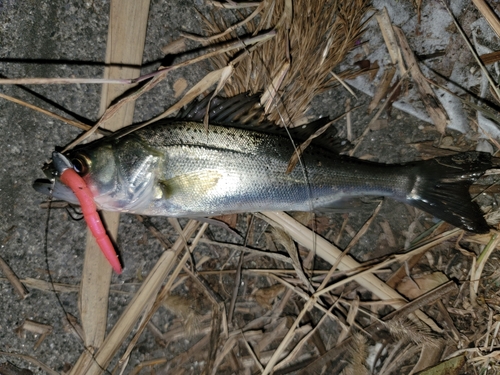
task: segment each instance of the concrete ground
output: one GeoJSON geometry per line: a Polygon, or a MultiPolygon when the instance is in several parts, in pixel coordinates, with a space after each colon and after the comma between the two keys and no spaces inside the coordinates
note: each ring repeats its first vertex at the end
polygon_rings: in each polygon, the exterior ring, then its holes
{"type": "MultiPolygon", "coordinates": [[[[81,273],[83,254],[85,247],[85,222],[72,220],[64,210],[51,210],[49,219],[46,210],[38,207],[45,198],[31,188],[34,179],[44,177],[41,167],[56,146],[65,146],[81,132],[77,129],[34,111],[0,99],[1,156],[0,189],[0,255],[20,278],[32,278],[46,280],[49,271],[55,281],[77,285],[81,273]]],[[[105,52],[109,12],[109,1],[28,1],[2,0],[0,4],[0,76],[12,78],[31,77],[102,77],[105,52]]],[[[30,296],[21,301],[8,282],[0,281],[0,351],[32,355],[57,371],[62,371],[66,363],[74,363],[82,350],[81,342],[64,330],[63,321],[64,312],[53,293],[30,289],[30,296]],[[15,330],[26,319],[51,325],[54,330],[37,350],[32,349],[37,339],[32,333],[17,334],[15,330]]],[[[66,117],[72,117],[89,124],[97,120],[101,90],[100,85],[79,85],[13,86],[1,86],[0,92],[26,101],[66,117]]],[[[200,32],[200,18],[193,10],[195,6],[204,9],[202,2],[180,1],[151,1],[144,60],[144,73],[156,69],[163,57],[161,47],[178,38],[180,30],[200,32]]],[[[149,270],[161,252],[160,245],[140,246],[136,242],[144,237],[145,229],[133,217],[123,216],[120,232],[119,246],[124,248],[130,243],[140,247],[127,255],[127,269],[124,275],[115,281],[120,284],[129,282],[135,278],[138,266],[149,270]]],[[[167,108],[173,101],[172,83],[181,75],[191,82],[200,79],[209,67],[205,65],[194,71],[185,70],[174,74],[152,93],[149,99],[139,100],[135,116],[137,121],[149,118],[167,108]]],[[[61,294],[61,301],[66,311],[77,316],[77,293],[61,294]]],[[[27,367],[39,373],[38,366],[0,353],[0,364],[7,360],[23,368],[27,367]]],[[[124,303],[123,297],[114,295],[112,318],[124,303]]]]}
{"type": "MultiPolygon", "coordinates": [[[[64,146],[74,139],[81,131],[27,108],[0,99],[0,256],[21,279],[30,278],[48,280],[49,273],[54,281],[78,286],[85,245],[85,225],[83,221],[73,221],[65,210],[46,210],[39,207],[44,198],[30,187],[35,179],[44,177],[40,168],[56,146],[64,146]]],[[[0,0],[0,75],[9,78],[36,77],[102,77],[110,5],[104,0],[69,1],[65,0],[46,0],[34,1],[0,0]]],[[[61,293],[59,301],[52,291],[41,291],[30,288],[30,295],[23,301],[15,294],[11,285],[2,279],[0,288],[0,363],[7,361],[38,373],[44,373],[39,365],[5,353],[29,354],[58,372],[65,370],[65,365],[74,363],[83,349],[81,342],[64,328],[64,312],[78,316],[77,293],[61,293]],[[38,338],[32,333],[19,334],[16,329],[27,319],[52,326],[53,330],[35,351],[34,346],[38,338]]],[[[200,32],[202,22],[194,7],[206,13],[208,8],[202,1],[152,0],[144,57],[144,72],[154,71],[163,57],[161,47],[176,39],[181,31],[200,32]]],[[[97,120],[101,89],[96,83],[79,85],[0,86],[0,93],[13,96],[68,117],[73,117],[90,124],[97,120]]],[[[437,137],[436,131],[421,132],[429,126],[394,109],[388,125],[369,135],[359,155],[370,155],[373,159],[385,162],[410,160],[416,157],[416,152],[404,145],[437,137]]],[[[113,275],[113,281],[121,291],[133,291],[140,273],[147,273],[163,249],[133,216],[122,215],[118,243],[127,268],[122,276],[113,275]]],[[[173,103],[173,84],[180,76],[192,83],[198,81],[210,68],[206,63],[178,71],[137,103],[135,119],[139,121],[153,117],[173,103]]],[[[331,103],[344,103],[347,94],[341,88],[326,93],[315,101],[315,112],[334,117],[343,112],[343,106],[331,103]]],[[[381,217],[394,223],[393,230],[406,228],[411,221],[404,205],[396,204],[382,208],[381,217]]],[[[150,338],[144,338],[131,363],[136,363],[161,352],[150,338]]],[[[131,297],[126,293],[111,293],[110,325],[131,297]]],[[[362,110],[354,114],[355,132],[359,135],[369,119],[362,110]]],[[[154,222],[168,236],[175,238],[166,219],[158,218],[154,222]]],[[[366,247],[356,250],[360,256],[381,233],[374,232],[366,236],[366,247]]],[[[366,214],[352,221],[354,227],[366,219],[366,214]]],[[[360,98],[354,105],[367,103],[367,98],[360,94],[360,98]]],[[[398,235],[398,244],[404,243],[404,236],[398,235]]]]}

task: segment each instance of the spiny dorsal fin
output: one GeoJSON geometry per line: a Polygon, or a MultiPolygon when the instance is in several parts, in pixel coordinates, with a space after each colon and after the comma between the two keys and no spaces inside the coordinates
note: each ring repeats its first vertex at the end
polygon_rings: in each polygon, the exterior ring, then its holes
{"type": "MultiPolygon", "coordinates": [[[[245,93],[229,98],[225,98],[217,96],[211,101],[209,116],[209,123],[272,134],[288,137],[288,132],[297,145],[306,140],[319,129],[329,122],[329,118],[322,118],[305,125],[286,129],[278,127],[275,123],[266,120],[262,107],[260,105],[260,94],[251,95],[245,93]]],[[[330,126],[328,130],[319,137],[313,140],[312,144],[333,152],[341,153],[350,147],[349,142],[338,137],[336,127],[330,126]]],[[[206,113],[206,109],[212,95],[210,94],[198,101],[193,102],[175,118],[202,122],[206,113]]]]}

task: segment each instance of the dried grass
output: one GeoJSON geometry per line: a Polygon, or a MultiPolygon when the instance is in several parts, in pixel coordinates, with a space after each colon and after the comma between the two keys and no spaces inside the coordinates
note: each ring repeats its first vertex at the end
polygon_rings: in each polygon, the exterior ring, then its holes
{"type": "Polygon", "coordinates": [[[355,334],[352,341],[349,346],[347,351],[350,356],[349,366],[342,372],[346,375],[367,375],[370,373],[365,364],[366,360],[368,356],[367,339],[360,334],[355,334]]]}
{"type": "MultiPolygon", "coordinates": [[[[259,47],[250,49],[241,55],[230,53],[213,59],[215,65],[220,68],[237,59],[234,75],[224,89],[227,95],[232,96],[243,92],[268,93],[263,104],[267,111],[269,120],[281,125],[293,126],[302,122],[304,115],[308,109],[313,98],[336,83],[336,78],[331,75],[334,69],[351,49],[355,47],[363,31],[363,21],[369,8],[369,0],[356,0],[352,2],[345,2],[337,0],[322,0],[316,1],[300,0],[292,2],[281,0],[263,0],[264,8],[260,14],[260,20],[246,23],[246,30],[251,34],[274,27],[277,31],[276,37],[259,47]]],[[[218,33],[227,27],[222,19],[217,18],[206,22],[207,29],[212,33],[218,33]]]]}
{"type": "MultiPolygon", "coordinates": [[[[381,206],[358,232],[351,230],[353,239],[344,252],[304,225],[285,214],[265,212],[264,217],[272,227],[270,236],[287,250],[288,256],[233,244],[225,244],[202,238],[206,225],[190,240],[198,225],[190,221],[171,249],[165,252],[95,354],[85,350],[71,373],[100,374],[116,355],[134,328],[136,332],[122,355],[114,372],[125,372],[130,355],[146,327],[162,345],[189,340],[198,335],[203,337],[186,352],[166,362],[163,357],[144,361],[131,371],[135,374],[146,368],[182,374],[186,365],[196,361],[206,364],[204,373],[230,372],[267,374],[278,370],[287,371],[297,363],[302,373],[311,373],[332,360],[340,362],[339,357],[348,352],[349,364],[343,373],[368,374],[366,365],[368,338],[386,342],[388,355],[379,358],[378,373],[396,371],[404,361],[418,353],[420,349],[445,343],[450,346],[475,347],[464,351],[479,367],[491,366],[498,357],[500,323],[492,321],[499,301],[496,295],[485,296],[488,286],[495,283],[499,275],[489,271],[487,262],[498,247],[497,233],[481,236],[466,236],[458,229],[431,235],[436,228],[425,234],[409,252],[368,264],[361,264],[346,255],[365,235],[381,206]],[[470,269],[469,283],[464,283],[452,306],[445,303],[456,285],[450,282],[408,303],[394,289],[401,279],[402,272],[410,276],[425,258],[421,256],[431,250],[440,255],[454,246],[460,250],[470,269]],[[196,265],[192,263],[192,252],[199,242],[219,250],[241,254],[236,269],[222,269],[233,266],[229,255],[220,269],[198,271],[208,257],[202,258],[196,265]],[[210,302],[209,312],[202,315],[189,297],[170,295],[176,285],[189,283],[210,302]],[[161,305],[183,321],[168,327],[164,333],[152,323],[152,316],[161,305]],[[229,312],[225,312],[219,281],[228,276],[235,277],[229,312]],[[430,317],[428,313],[437,314],[452,325],[458,343],[437,334],[444,332],[430,317]],[[387,268],[394,262],[404,263],[388,285],[375,275],[378,270],[387,268]],[[274,267],[253,269],[242,267],[248,256],[268,259],[274,267]],[[329,271],[315,270],[311,254],[316,254],[333,266],[329,271]],[[337,326],[343,333],[326,342],[320,332],[330,326],[337,326]],[[358,284],[381,300],[360,302],[358,284]],[[375,318],[387,313],[379,309],[387,306],[400,309],[379,321],[375,318]],[[457,324],[457,314],[461,320],[471,317],[470,326],[457,324]],[[480,316],[486,322],[479,327],[473,326],[480,316]],[[377,336],[386,329],[393,337],[377,336]],[[313,314],[319,317],[316,324],[311,324],[313,314]],[[470,245],[472,250],[462,248],[460,242],[470,245]],[[363,309],[367,304],[374,310],[370,313],[363,309]],[[473,327],[477,332],[464,338],[473,327]],[[267,287],[258,286],[256,282],[266,282],[267,287]],[[305,258],[304,249],[310,250],[305,258]],[[240,288],[243,279],[246,287],[240,288]]],[[[301,121],[313,97],[337,82],[333,70],[348,50],[354,46],[362,31],[364,16],[369,8],[367,0],[356,0],[354,4],[334,0],[308,1],[266,0],[260,3],[243,5],[256,7],[250,14],[243,12],[241,24],[251,33],[276,27],[276,37],[262,45],[248,48],[242,53],[227,52],[222,56],[222,49],[211,55],[219,68],[190,90],[179,103],[164,114],[169,114],[214,85],[231,95],[248,91],[264,93],[264,105],[272,121],[292,125],[301,121]]],[[[59,284],[50,286],[35,280],[21,280],[25,285],[47,291],[74,292],[75,286],[59,284]]],[[[161,72],[144,89],[112,107],[103,117],[100,123],[114,115],[119,107],[156,85],[163,77],[161,72]]],[[[223,40],[232,38],[237,27],[226,27],[224,20],[217,20],[218,26],[211,22],[207,26],[223,40]]],[[[395,247],[394,232],[385,221],[381,226],[388,242],[395,247]]],[[[170,246],[158,230],[145,223],[163,246],[170,246]]],[[[347,217],[339,230],[338,239],[348,228],[347,217]]],[[[171,224],[181,232],[179,222],[171,219],[171,224]]],[[[393,74],[388,72],[387,87],[393,74]]],[[[440,268],[452,267],[438,262],[440,268]]]]}
{"type": "Polygon", "coordinates": [[[434,335],[429,329],[428,327],[418,322],[404,318],[402,319],[387,321],[386,326],[394,337],[399,340],[403,340],[405,343],[412,342],[417,345],[427,344],[435,347],[439,345],[439,338],[434,335]]]}
{"type": "Polygon", "coordinates": [[[197,307],[194,301],[190,298],[183,296],[169,294],[163,301],[163,306],[172,313],[181,319],[187,336],[188,338],[193,336],[199,333],[201,329],[201,323],[202,315],[197,311],[197,307]]]}

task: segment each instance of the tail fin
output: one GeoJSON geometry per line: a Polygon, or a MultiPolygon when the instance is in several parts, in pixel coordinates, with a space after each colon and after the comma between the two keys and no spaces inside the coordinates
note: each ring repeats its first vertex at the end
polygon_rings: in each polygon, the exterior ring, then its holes
{"type": "Polygon", "coordinates": [[[416,169],[416,178],[412,191],[407,196],[406,203],[425,211],[457,227],[476,233],[487,233],[490,229],[479,206],[471,200],[469,189],[470,185],[483,175],[486,170],[493,168],[493,165],[490,154],[478,152],[466,152],[447,157],[442,157],[413,164],[416,169]]]}

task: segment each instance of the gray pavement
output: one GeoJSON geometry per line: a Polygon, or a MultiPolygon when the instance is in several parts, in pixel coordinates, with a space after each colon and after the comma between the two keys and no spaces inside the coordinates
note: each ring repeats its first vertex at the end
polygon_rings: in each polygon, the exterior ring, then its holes
{"type": "MultiPolygon", "coordinates": [[[[74,139],[80,131],[37,112],[0,99],[0,255],[20,278],[48,279],[49,271],[54,281],[77,285],[80,277],[85,243],[85,223],[75,221],[63,210],[52,210],[49,218],[46,210],[38,208],[44,198],[33,191],[31,185],[34,179],[43,177],[41,167],[56,146],[64,146],[74,139]]],[[[0,75],[11,78],[30,77],[102,77],[109,9],[107,0],[70,1],[66,0],[38,1],[0,0],[0,75]]],[[[21,301],[8,282],[0,281],[0,351],[32,355],[59,372],[77,359],[83,347],[76,337],[64,329],[63,320],[65,311],[78,317],[77,293],[61,293],[59,302],[54,293],[30,289],[30,296],[21,301]],[[53,326],[53,331],[35,352],[33,348],[37,338],[31,332],[19,336],[15,331],[25,318],[53,326]]],[[[1,86],[0,91],[63,115],[91,123],[97,119],[100,96],[100,85],[80,84],[79,85],[1,86]]],[[[200,32],[201,19],[194,11],[192,1],[152,1],[144,56],[145,72],[155,69],[163,56],[160,48],[178,37],[180,30],[200,32]]],[[[435,137],[435,132],[424,134],[417,128],[420,124],[394,110],[389,126],[369,136],[361,152],[384,162],[413,159],[416,154],[403,144],[435,137]]],[[[144,241],[146,230],[134,217],[123,214],[118,242],[126,267],[124,275],[112,278],[118,285],[136,282],[138,269],[145,273],[150,269],[161,252],[159,244],[149,235],[144,241]]],[[[172,84],[181,76],[194,83],[207,72],[208,66],[202,64],[176,73],[137,103],[136,121],[147,119],[161,112],[173,102],[172,84]]],[[[342,89],[326,93],[315,101],[315,112],[334,117],[341,113],[346,94],[342,89]]],[[[160,355],[171,356],[156,345],[152,337],[146,336],[133,355],[131,364],[160,355]]],[[[382,210],[380,217],[399,221],[392,228],[401,229],[411,221],[405,206],[397,204],[382,210]]],[[[114,321],[128,299],[128,295],[112,294],[110,304],[110,325],[114,321]]],[[[38,373],[44,373],[38,366],[0,353],[0,363],[8,361],[38,373]]],[[[354,115],[355,131],[359,134],[368,120],[363,111],[354,115]]],[[[159,217],[154,223],[173,239],[173,233],[165,219],[159,217]]],[[[381,232],[367,234],[364,240],[368,248],[377,239],[381,232]]],[[[354,227],[367,218],[367,213],[351,222],[354,227]]],[[[200,9],[206,9],[200,0],[194,4],[200,9]]],[[[405,239],[398,235],[399,245],[405,239]]],[[[134,286],[127,286],[125,290],[134,290],[134,286]]],[[[358,103],[367,103],[362,96],[358,103]]]]}

